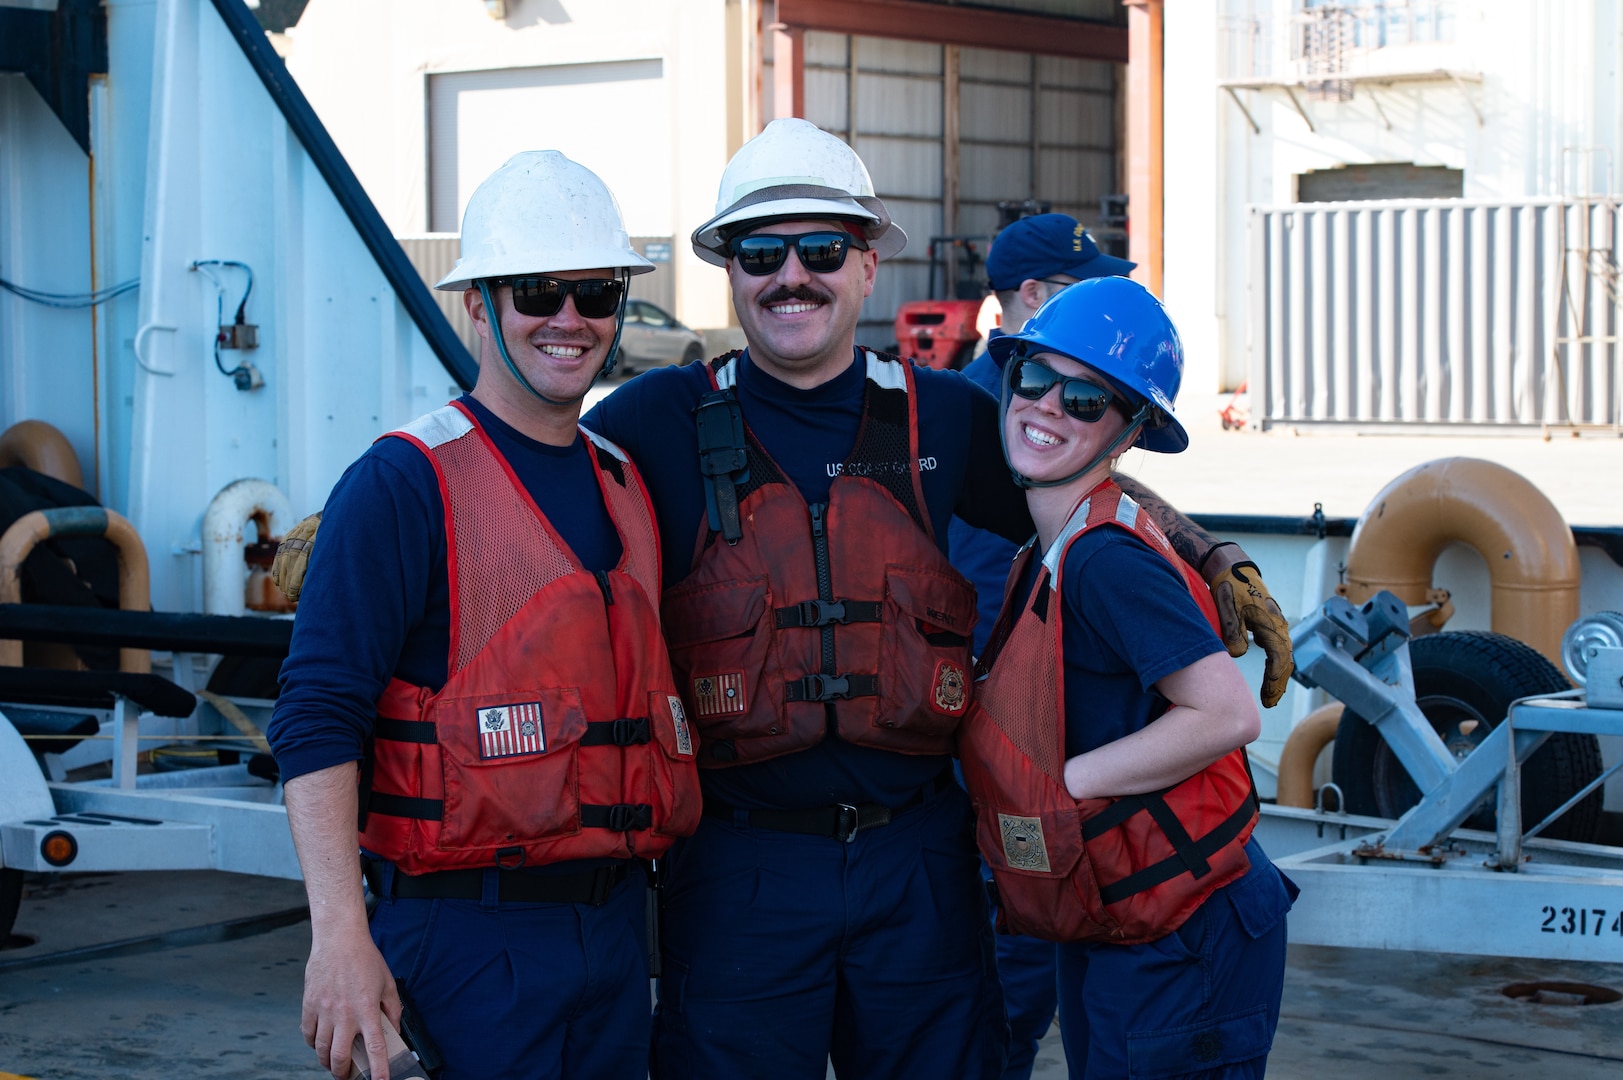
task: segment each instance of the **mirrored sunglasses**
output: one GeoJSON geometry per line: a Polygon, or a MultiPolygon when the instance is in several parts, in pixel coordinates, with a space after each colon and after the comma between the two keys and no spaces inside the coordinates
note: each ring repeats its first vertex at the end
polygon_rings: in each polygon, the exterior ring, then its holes
{"type": "Polygon", "coordinates": [[[789,248],[793,246],[802,265],[809,271],[821,274],[834,273],[841,269],[850,249],[868,250],[868,244],[860,238],[839,231],[823,230],[795,235],[757,234],[739,237],[731,241],[730,249],[741,270],[752,276],[765,276],[776,272],[785,262],[789,248]]]}
{"type": "Polygon", "coordinates": [[[521,315],[546,319],[557,314],[567,296],[574,294],[576,310],[582,318],[597,319],[612,317],[617,312],[625,290],[624,282],[614,279],[564,280],[541,275],[497,279],[496,284],[509,284],[512,289],[513,306],[521,315]]]}
{"type": "Polygon", "coordinates": [[[1098,422],[1116,396],[1113,391],[1086,378],[1061,375],[1038,360],[1027,357],[1017,357],[1011,360],[1010,387],[1012,393],[1028,400],[1040,400],[1057,382],[1061,387],[1061,403],[1065,412],[1076,419],[1088,423],[1098,422]]]}

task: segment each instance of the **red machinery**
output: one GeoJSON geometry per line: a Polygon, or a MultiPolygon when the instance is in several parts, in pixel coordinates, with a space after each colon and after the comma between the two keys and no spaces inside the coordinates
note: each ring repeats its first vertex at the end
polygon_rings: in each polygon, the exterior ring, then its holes
{"type": "Polygon", "coordinates": [[[930,274],[929,295],[935,296],[938,261],[947,263],[943,279],[957,277],[956,281],[947,281],[945,291],[958,298],[909,301],[900,306],[893,326],[899,355],[919,365],[942,369],[961,369],[972,357],[980,337],[976,324],[986,290],[979,271],[991,238],[983,236],[934,236],[929,243],[930,274]]]}
{"type": "Polygon", "coordinates": [[[968,362],[980,337],[976,324],[982,300],[925,300],[905,303],[899,309],[894,325],[899,355],[917,364],[940,369],[960,369],[968,362]]]}

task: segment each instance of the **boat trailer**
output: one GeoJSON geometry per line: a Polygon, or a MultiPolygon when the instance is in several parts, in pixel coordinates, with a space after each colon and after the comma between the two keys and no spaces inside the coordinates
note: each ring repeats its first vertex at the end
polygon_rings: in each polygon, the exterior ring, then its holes
{"type": "MultiPolygon", "coordinates": [[[[276,776],[257,734],[270,712],[271,701],[214,694],[195,685],[194,657],[203,655],[277,657],[286,654],[292,626],[288,620],[130,611],[38,604],[0,604],[0,638],[170,650],[174,659],[173,679],[150,673],[0,667],[0,863],[0,873],[18,880],[22,872],[212,869],[294,879],[300,876],[276,776]],[[138,757],[154,746],[202,746],[235,751],[248,761],[163,772],[137,772],[138,757]],[[70,781],[69,772],[100,762],[111,763],[110,778],[70,781]]],[[[0,941],[9,933],[17,910],[0,910],[0,941]]]]}
{"type": "Polygon", "coordinates": [[[1393,593],[1381,591],[1361,607],[1335,596],[1293,630],[1297,682],[1311,689],[1320,687],[1377,730],[1423,794],[1418,803],[1396,821],[1332,812],[1316,806],[1315,810],[1266,806],[1257,836],[1281,869],[1302,887],[1289,919],[1293,943],[1623,963],[1623,848],[1539,838],[1550,824],[1601,786],[1623,763],[1610,766],[1541,821],[1524,830],[1521,811],[1521,768],[1554,732],[1623,736],[1623,647],[1585,646],[1585,685],[1579,689],[1518,699],[1473,751],[1456,759],[1418,706],[1409,652],[1410,624],[1407,608],[1393,593]],[[1488,798],[1497,798],[1496,832],[1459,828],[1488,798]]]}

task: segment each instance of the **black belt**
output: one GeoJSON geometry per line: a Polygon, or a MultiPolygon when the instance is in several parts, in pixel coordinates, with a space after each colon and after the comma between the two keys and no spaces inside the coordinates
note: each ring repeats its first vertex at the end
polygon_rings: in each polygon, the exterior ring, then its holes
{"type": "Polygon", "coordinates": [[[919,806],[953,784],[950,772],[944,771],[900,805],[891,807],[875,804],[840,804],[803,810],[758,809],[745,811],[706,797],[703,807],[704,816],[735,821],[742,815],[748,826],[808,835],[823,836],[850,843],[860,831],[889,824],[896,817],[919,806]]]}
{"type": "MultiPolygon", "coordinates": [[[[500,902],[578,903],[599,906],[606,902],[614,888],[626,880],[630,865],[628,861],[618,861],[612,865],[570,874],[545,875],[499,870],[497,897],[500,902]]],[[[472,868],[410,875],[396,871],[392,876],[392,896],[396,898],[480,900],[484,894],[484,869],[472,868]]],[[[383,865],[364,859],[363,870],[369,889],[376,895],[383,896],[383,865]]]]}

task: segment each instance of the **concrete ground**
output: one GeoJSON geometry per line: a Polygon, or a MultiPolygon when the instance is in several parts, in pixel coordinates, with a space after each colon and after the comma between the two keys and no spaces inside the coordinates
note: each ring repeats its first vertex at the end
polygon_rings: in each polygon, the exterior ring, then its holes
{"type": "Polygon", "coordinates": [[[1543,491],[1571,525],[1623,525],[1623,440],[1610,432],[1553,431],[1548,442],[1536,432],[1484,434],[1403,434],[1399,428],[1364,434],[1321,428],[1224,431],[1218,414],[1230,396],[1208,396],[1182,400],[1177,413],[1191,435],[1191,446],[1183,454],[1169,456],[1131,450],[1122,467],[1189,514],[1232,513],[1309,516],[1320,502],[1327,516],[1358,517],[1386,484],[1417,465],[1440,458],[1462,456],[1494,461],[1523,475],[1543,491]]]}
{"type": "MultiPolygon", "coordinates": [[[[303,966],[310,941],[307,921],[231,940],[202,943],[179,932],[223,921],[284,912],[303,903],[300,883],[200,872],[68,876],[31,883],[16,930],[38,940],[26,947],[0,950],[0,1080],[21,1076],[49,1080],[131,1080],[220,1075],[246,1080],[324,1077],[297,1031],[303,966]],[[79,955],[72,962],[40,964],[69,950],[163,933],[170,937],[118,956],[79,955]]],[[[1617,1041],[1623,1005],[1523,1005],[1499,993],[1506,984],[1533,979],[1566,979],[1623,989],[1623,965],[1575,964],[1293,946],[1280,1026],[1270,1064],[1271,1077],[1388,1080],[1429,1077],[1586,1080],[1615,1077],[1623,1066],[1623,1049],[1617,1041]]],[[[1045,1040],[1034,1075],[1040,1079],[1066,1075],[1057,1029],[1045,1040]]]]}

